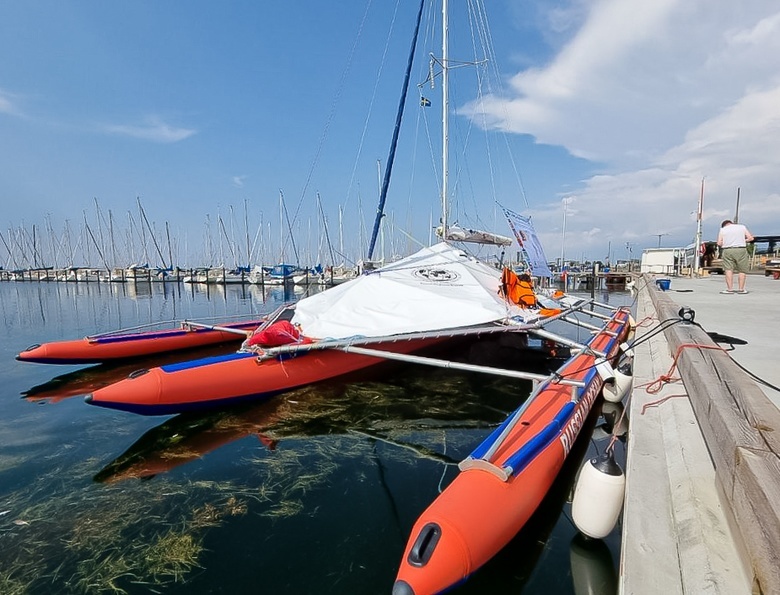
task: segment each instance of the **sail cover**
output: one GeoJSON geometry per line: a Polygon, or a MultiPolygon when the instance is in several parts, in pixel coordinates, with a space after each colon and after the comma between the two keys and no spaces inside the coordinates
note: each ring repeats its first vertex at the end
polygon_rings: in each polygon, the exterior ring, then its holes
{"type": "Polygon", "coordinates": [[[298,301],[292,322],[298,324],[306,336],[319,339],[342,339],[350,337],[377,337],[404,333],[442,330],[489,323],[515,317],[529,318],[532,313],[507,303],[498,293],[500,282],[500,272],[445,242],[440,242],[403,259],[323,292],[298,301]]]}
{"type": "Polygon", "coordinates": [[[525,217],[503,207],[502,208],[518,243],[525,253],[533,275],[539,277],[553,277],[547,263],[547,260],[532,223],[530,217],[525,217]]]}
{"type": "MultiPolygon", "coordinates": [[[[463,228],[457,225],[450,225],[447,230],[447,240],[453,241],[474,243],[490,245],[509,246],[512,242],[511,238],[487,231],[463,228]]],[[[443,232],[440,225],[436,230],[437,236],[441,237],[443,232]]]]}

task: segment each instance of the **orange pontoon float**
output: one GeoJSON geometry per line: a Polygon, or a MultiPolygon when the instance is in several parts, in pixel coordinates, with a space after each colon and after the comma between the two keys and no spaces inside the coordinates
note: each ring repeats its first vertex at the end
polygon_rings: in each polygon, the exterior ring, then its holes
{"type": "MultiPolygon", "coordinates": [[[[85,398],[87,403],[146,415],[162,415],[209,408],[245,401],[266,399],[292,389],[341,376],[381,363],[382,359],[373,356],[347,353],[337,347],[325,349],[321,347],[328,342],[317,344],[296,344],[285,353],[285,346],[276,348],[283,352],[271,358],[254,352],[240,352],[136,371],[123,380],[94,392],[85,398]]],[[[444,339],[432,337],[423,339],[398,340],[385,343],[371,343],[374,347],[398,354],[404,354],[430,347],[444,339]]]]}
{"type": "Polygon", "coordinates": [[[526,402],[500,426],[460,465],[461,472],[416,521],[404,553],[393,589],[393,595],[426,595],[444,592],[467,578],[509,542],[525,524],[548,492],[604,384],[604,367],[610,372],[619,355],[621,342],[628,332],[631,322],[629,310],[621,308],[615,312],[581,352],[573,356],[554,374],[539,385],[526,402]]]}
{"type": "Polygon", "coordinates": [[[234,342],[245,340],[264,320],[250,320],[239,322],[230,322],[220,325],[212,325],[191,321],[182,321],[178,328],[137,332],[119,331],[91,336],[75,340],[61,341],[32,345],[15,356],[18,361],[55,364],[85,364],[115,361],[227,342],[234,342]]]}

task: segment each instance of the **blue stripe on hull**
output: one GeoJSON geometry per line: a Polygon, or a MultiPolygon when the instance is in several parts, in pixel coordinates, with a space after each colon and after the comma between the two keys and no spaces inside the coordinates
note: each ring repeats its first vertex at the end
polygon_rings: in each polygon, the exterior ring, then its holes
{"type": "Polygon", "coordinates": [[[248,352],[238,352],[229,354],[214,356],[172,364],[164,365],[159,368],[164,372],[171,373],[193,369],[214,364],[255,357],[256,354],[248,352]]]}
{"type": "Polygon", "coordinates": [[[85,402],[106,408],[124,411],[148,416],[171,415],[190,412],[199,412],[254,401],[258,402],[269,399],[286,391],[286,390],[245,395],[215,400],[208,400],[200,402],[193,402],[174,404],[147,405],[124,403],[118,403],[103,401],[96,403],[91,403],[91,395],[85,396],[85,402]]]}
{"type": "MultiPolygon", "coordinates": [[[[513,474],[519,472],[526,466],[543,450],[559,436],[576,409],[574,401],[566,404],[549,424],[507,460],[507,464],[513,468],[513,474]]],[[[471,453],[470,458],[477,459],[483,458],[499,437],[506,426],[512,422],[513,415],[510,415],[471,453]]],[[[597,372],[596,368],[589,368],[583,380],[586,387],[577,389],[578,395],[578,402],[596,379],[597,372]]],[[[617,338],[612,337],[608,342],[604,352],[609,353],[617,342],[617,338]]],[[[592,343],[598,335],[594,335],[588,343],[592,343]]],[[[627,321],[615,319],[619,322],[627,324],[627,321]]]]}

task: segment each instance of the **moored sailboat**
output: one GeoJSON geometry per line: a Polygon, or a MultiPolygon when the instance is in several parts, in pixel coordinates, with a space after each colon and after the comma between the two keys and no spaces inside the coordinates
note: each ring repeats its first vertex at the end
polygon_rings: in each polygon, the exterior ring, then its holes
{"type": "Polygon", "coordinates": [[[382,268],[302,300],[270,319],[260,332],[276,323],[287,322],[287,344],[254,343],[251,338],[240,353],[140,371],[114,385],[95,391],[87,400],[91,404],[146,414],[167,414],[216,406],[242,400],[267,398],[281,392],[372,366],[396,354],[410,354],[451,339],[501,332],[524,331],[546,320],[539,309],[525,307],[512,302],[499,293],[500,281],[494,269],[447,243],[442,242],[382,268]],[[358,347],[374,351],[369,354],[355,352],[358,347]]]}
{"type": "MultiPolygon", "coordinates": [[[[165,414],[197,408],[212,407],[239,400],[267,398],[283,391],[349,373],[398,356],[405,356],[452,339],[498,332],[526,332],[548,316],[559,313],[561,305],[552,303],[552,310],[539,309],[536,297],[528,304],[520,304],[502,295],[502,271],[474,258],[452,243],[447,232],[439,243],[318,294],[303,299],[289,310],[290,340],[288,345],[249,344],[241,352],[228,356],[141,371],[115,385],[97,391],[87,399],[91,404],[147,414],[165,414]]],[[[443,130],[442,229],[449,230],[447,213],[448,175],[447,157],[449,104],[447,95],[448,59],[446,53],[441,61],[443,130]]],[[[422,11],[421,3],[407,71],[407,84],[422,11]]],[[[380,206],[368,256],[370,261],[382,213],[380,206]]],[[[390,158],[382,186],[381,206],[389,182],[390,158]]],[[[393,141],[395,145],[402,110],[399,110],[393,141]]],[[[508,238],[495,236],[499,245],[506,244],[508,238]]],[[[480,241],[487,239],[490,234],[479,231],[480,241]]],[[[275,278],[273,272],[263,282],[271,284],[275,278]]],[[[403,107],[406,92],[404,88],[401,103],[403,107]]]]}

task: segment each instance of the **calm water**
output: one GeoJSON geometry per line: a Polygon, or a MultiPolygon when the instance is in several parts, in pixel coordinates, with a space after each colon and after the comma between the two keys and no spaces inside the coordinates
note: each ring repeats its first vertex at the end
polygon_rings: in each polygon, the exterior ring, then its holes
{"type": "MultiPolygon", "coordinates": [[[[189,416],[147,417],[87,406],[82,395],[160,359],[116,367],[50,366],[16,362],[14,355],[32,343],[71,338],[163,320],[269,312],[296,295],[257,287],[198,288],[170,286],[2,282],[0,288],[3,340],[0,350],[0,593],[318,593],[389,594],[409,532],[419,513],[456,474],[456,465],[531,392],[528,383],[437,370],[392,366],[352,379],[295,391],[253,406],[189,416]]],[[[580,460],[604,449],[603,419],[594,417],[587,435],[537,515],[507,548],[454,593],[574,593],[574,581],[585,573],[600,573],[616,581],[620,526],[606,541],[583,545],[570,519],[569,494],[580,460]]],[[[613,304],[626,303],[626,294],[601,295],[613,304]]]]}

